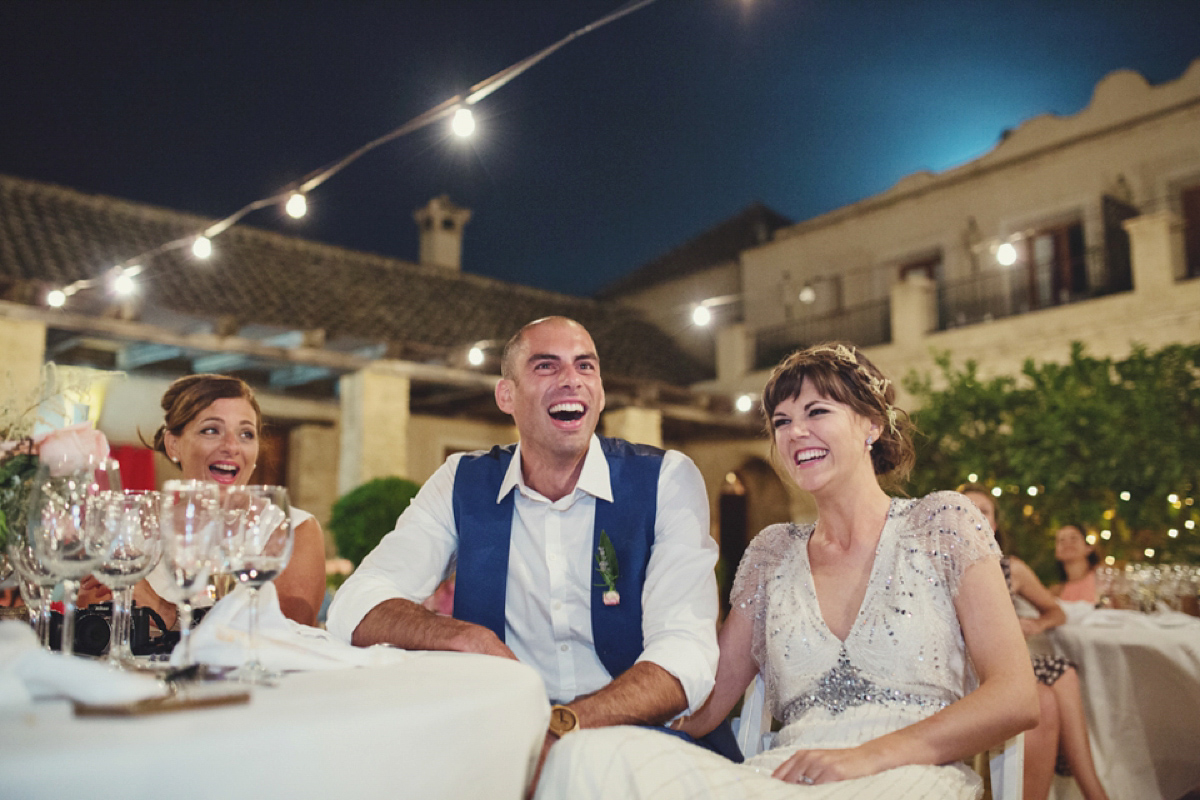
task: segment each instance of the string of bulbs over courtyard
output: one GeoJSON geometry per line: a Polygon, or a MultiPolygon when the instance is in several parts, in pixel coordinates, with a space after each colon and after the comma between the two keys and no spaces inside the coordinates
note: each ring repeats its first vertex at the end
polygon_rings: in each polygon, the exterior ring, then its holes
{"type": "Polygon", "coordinates": [[[138,277],[146,273],[153,258],[168,252],[188,248],[194,259],[203,262],[213,257],[215,239],[250,213],[263,208],[282,204],[286,214],[294,219],[302,219],[308,213],[308,197],[311,192],[365,154],[391,141],[448,118],[451,132],[460,139],[472,136],[476,130],[473,106],[558,50],[580,37],[649,5],[656,0],[630,0],[614,11],[570,33],[549,46],[517,62],[471,87],[468,91],[450,98],[417,116],[390,132],[375,139],[276,193],[252,202],[226,217],[210,224],[197,233],[169,241],[149,250],[136,254],[108,269],[100,276],[77,280],[61,288],[53,289],[46,293],[46,305],[63,309],[73,294],[107,281],[111,292],[118,297],[128,297],[139,290],[138,277]]]}

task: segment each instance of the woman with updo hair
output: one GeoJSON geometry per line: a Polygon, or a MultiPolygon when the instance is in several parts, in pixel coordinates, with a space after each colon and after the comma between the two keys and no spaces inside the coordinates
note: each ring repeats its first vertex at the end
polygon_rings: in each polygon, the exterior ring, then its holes
{"type": "MultiPolygon", "coordinates": [[[[224,486],[249,485],[260,451],[262,413],[250,385],[235,377],[211,374],[197,374],[179,378],[170,385],[162,397],[164,423],[156,432],[151,446],[179,468],[184,479],[211,481],[224,486]]],[[[286,617],[305,625],[314,625],[325,594],[324,540],[320,525],[310,513],[291,507],[295,545],[288,566],[274,581],[281,610],[286,617]]],[[[134,589],[135,603],[151,607],[172,627],[176,614],[175,606],[160,597],[167,584],[167,577],[159,567],[134,589]]]]}
{"type": "Polygon", "coordinates": [[[937,492],[915,500],[889,496],[880,484],[897,485],[914,463],[907,415],[895,407],[895,389],[864,354],[851,345],[832,343],[808,347],[788,357],[770,374],[761,404],[780,469],[817,503],[815,522],[769,525],[750,542],[736,575],[729,614],[719,634],[720,654],[715,687],[702,709],[674,726],[698,738],[725,719],[757,673],[765,679],[767,708],[782,724],[773,748],[737,765],[692,744],[648,730],[629,728],[587,729],[567,735],[549,752],[537,798],[817,798],[979,798],[983,782],[961,761],[1035,725],[1039,711],[1035,681],[999,564],[1000,552],[979,510],[958,492],[937,492]]]}

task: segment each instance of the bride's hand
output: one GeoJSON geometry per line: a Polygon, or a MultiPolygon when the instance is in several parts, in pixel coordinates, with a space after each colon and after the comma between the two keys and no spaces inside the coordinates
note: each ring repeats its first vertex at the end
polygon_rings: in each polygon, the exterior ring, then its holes
{"type": "Polygon", "coordinates": [[[796,752],[773,772],[774,777],[789,783],[806,784],[828,783],[875,774],[886,768],[879,758],[860,747],[846,749],[824,750],[801,750],[796,752]]]}

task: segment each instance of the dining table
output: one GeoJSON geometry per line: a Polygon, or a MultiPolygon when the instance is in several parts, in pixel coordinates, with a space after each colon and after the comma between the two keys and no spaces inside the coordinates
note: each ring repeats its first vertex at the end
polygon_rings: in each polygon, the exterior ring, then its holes
{"type": "Polygon", "coordinates": [[[522,799],[541,748],[550,713],[542,680],[534,670],[517,662],[483,655],[442,652],[413,652],[391,664],[289,673],[275,686],[250,686],[248,702],[205,706],[154,714],[81,716],[67,700],[53,699],[0,707],[0,798],[97,798],[198,800],[252,798],[419,798],[423,800],[478,798],[522,799]]]}
{"type": "Polygon", "coordinates": [[[1057,650],[1076,663],[1098,775],[1110,797],[1144,800],[1177,800],[1200,787],[1200,619],[1177,612],[1145,613],[1129,610],[1099,609],[1081,614],[1068,611],[1068,623],[1052,630],[1051,637],[1057,650]]]}

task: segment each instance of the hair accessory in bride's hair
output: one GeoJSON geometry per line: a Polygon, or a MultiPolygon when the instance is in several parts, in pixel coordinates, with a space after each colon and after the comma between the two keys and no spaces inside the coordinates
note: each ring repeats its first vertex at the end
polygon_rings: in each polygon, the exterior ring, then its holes
{"type": "Polygon", "coordinates": [[[856,349],[840,343],[836,345],[824,345],[811,348],[809,352],[813,354],[824,353],[830,353],[838,360],[853,365],[858,372],[863,376],[872,393],[876,395],[884,406],[889,428],[893,434],[898,433],[896,408],[886,400],[886,392],[891,383],[889,379],[872,373],[864,364],[860,363],[857,357],[856,349]]]}

